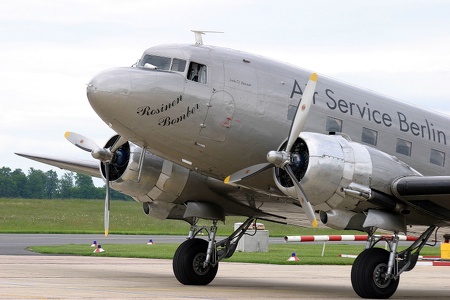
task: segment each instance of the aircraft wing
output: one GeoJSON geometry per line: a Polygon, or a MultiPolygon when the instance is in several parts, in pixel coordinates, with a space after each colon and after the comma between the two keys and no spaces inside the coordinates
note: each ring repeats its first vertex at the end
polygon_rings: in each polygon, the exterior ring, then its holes
{"type": "Polygon", "coordinates": [[[397,180],[392,184],[393,191],[399,199],[407,202],[420,210],[424,210],[440,219],[446,220],[450,220],[450,203],[449,199],[450,193],[450,176],[433,176],[419,177],[413,176],[415,177],[404,177],[397,180]]]}
{"type": "Polygon", "coordinates": [[[87,175],[100,178],[101,177],[99,169],[99,165],[98,161],[90,160],[78,160],[48,156],[32,154],[20,153],[14,153],[17,155],[30,159],[43,163],[57,167],[63,169],[87,175]]]}

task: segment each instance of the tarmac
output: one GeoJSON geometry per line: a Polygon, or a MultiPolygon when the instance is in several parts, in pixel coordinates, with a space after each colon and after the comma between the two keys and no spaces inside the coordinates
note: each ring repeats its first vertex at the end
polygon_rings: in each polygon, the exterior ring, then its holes
{"type": "MultiPolygon", "coordinates": [[[[269,265],[221,262],[216,279],[209,286],[183,286],[175,279],[172,272],[172,262],[167,260],[96,257],[50,256],[22,256],[0,255],[0,299],[7,299],[164,299],[331,299],[358,299],[351,286],[349,275],[351,266],[341,266],[269,265]]],[[[447,267],[418,266],[414,271],[404,274],[401,279],[399,289],[392,299],[448,299],[450,291],[450,273],[447,267]]]]}
{"type": "MultiPolygon", "coordinates": [[[[162,299],[323,299],[358,299],[351,286],[350,277],[351,266],[270,265],[221,262],[216,279],[209,286],[184,286],[177,281],[173,274],[171,260],[140,259],[126,258],[94,257],[0,254],[0,299],[139,299],[143,298],[162,299]]],[[[418,266],[413,271],[402,274],[398,290],[391,299],[448,299],[450,295],[450,267],[418,266]]],[[[20,239],[21,235],[8,235],[7,239],[20,239]]],[[[0,236],[0,247],[5,245],[5,236],[0,236]]]]}

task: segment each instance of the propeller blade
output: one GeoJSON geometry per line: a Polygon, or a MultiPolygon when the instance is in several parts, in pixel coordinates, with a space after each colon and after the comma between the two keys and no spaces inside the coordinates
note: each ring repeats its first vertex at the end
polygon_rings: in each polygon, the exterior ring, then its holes
{"type": "Polygon", "coordinates": [[[93,141],[92,140],[77,133],[71,132],[66,132],[64,136],[70,142],[81,149],[90,152],[99,151],[101,148],[93,141]]]}
{"type": "Polygon", "coordinates": [[[127,142],[127,139],[123,138],[125,137],[120,136],[119,140],[118,138],[117,140],[113,146],[112,145],[111,152],[115,153],[114,152],[124,144],[127,142]]]}
{"type": "MultiPolygon", "coordinates": [[[[315,215],[314,210],[312,206],[308,200],[304,197],[305,194],[300,192],[302,191],[299,189],[297,189],[298,198],[306,215],[307,215],[308,219],[311,223],[311,224],[315,229],[318,225],[318,222],[315,215]]],[[[297,188],[299,187],[297,186],[296,186],[297,188]]]]}
{"type": "Polygon", "coordinates": [[[110,205],[110,182],[109,178],[110,172],[110,168],[109,163],[105,163],[105,167],[106,185],[106,189],[105,204],[104,219],[104,223],[105,237],[107,237],[109,233],[109,225],[110,205]]]}
{"type": "Polygon", "coordinates": [[[88,138],[84,136],[77,133],[71,132],[65,132],[65,138],[70,142],[81,149],[90,152],[93,158],[101,160],[103,162],[109,162],[113,158],[113,154],[110,150],[103,148],[99,147],[95,142],[88,138]]]}
{"type": "Polygon", "coordinates": [[[291,125],[288,141],[286,148],[286,151],[289,153],[292,147],[299,135],[303,128],[305,123],[311,106],[313,101],[317,79],[317,74],[313,73],[310,78],[304,91],[300,101],[298,105],[294,119],[291,125]]]}
{"type": "Polygon", "coordinates": [[[294,185],[296,189],[297,197],[306,215],[311,223],[311,224],[315,229],[318,225],[318,223],[312,206],[306,197],[306,195],[300,183],[295,176],[290,166],[286,165],[285,169],[288,174],[294,183],[294,185]]]}
{"type": "Polygon", "coordinates": [[[102,161],[105,165],[106,192],[105,201],[104,221],[105,237],[107,237],[109,233],[110,197],[110,162],[114,156],[113,152],[115,151],[127,141],[125,138],[120,137],[113,146],[113,151],[103,148],[99,147],[95,142],[88,138],[84,136],[77,133],[71,132],[65,132],[65,138],[70,142],[81,149],[90,152],[93,157],[102,161]]]}
{"type": "Polygon", "coordinates": [[[241,180],[247,178],[251,177],[259,173],[272,167],[273,167],[273,164],[269,163],[264,163],[260,164],[254,165],[253,166],[243,169],[232,174],[225,178],[224,183],[228,184],[229,183],[233,183],[241,180]]]}

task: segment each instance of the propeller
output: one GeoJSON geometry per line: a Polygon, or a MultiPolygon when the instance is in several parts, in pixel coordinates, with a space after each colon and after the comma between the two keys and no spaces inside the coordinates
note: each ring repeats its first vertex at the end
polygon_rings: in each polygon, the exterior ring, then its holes
{"type": "Polygon", "coordinates": [[[107,237],[109,233],[109,226],[110,204],[110,164],[114,157],[115,153],[121,146],[127,142],[127,140],[121,136],[116,141],[110,149],[106,148],[102,148],[97,145],[94,141],[77,133],[71,132],[65,132],[65,138],[71,143],[83,150],[91,153],[92,157],[99,160],[103,162],[105,166],[106,192],[105,200],[104,223],[105,237],[107,237]]]}
{"type": "Polygon", "coordinates": [[[106,187],[105,203],[104,214],[104,225],[105,237],[107,237],[109,233],[109,229],[110,209],[110,163],[106,162],[108,163],[105,163],[105,167],[106,187]]]}
{"type": "Polygon", "coordinates": [[[255,165],[236,172],[227,177],[224,181],[226,183],[231,183],[239,181],[243,179],[251,177],[263,171],[272,167],[276,167],[285,170],[291,179],[295,187],[297,197],[305,213],[313,227],[317,227],[318,223],[312,206],[307,198],[305,193],[300,183],[294,173],[291,167],[293,163],[291,152],[293,146],[304,126],[311,106],[313,101],[317,79],[317,74],[313,73],[310,77],[296,111],[294,119],[292,121],[285,150],[267,152],[267,159],[268,163],[264,163],[255,165]]]}

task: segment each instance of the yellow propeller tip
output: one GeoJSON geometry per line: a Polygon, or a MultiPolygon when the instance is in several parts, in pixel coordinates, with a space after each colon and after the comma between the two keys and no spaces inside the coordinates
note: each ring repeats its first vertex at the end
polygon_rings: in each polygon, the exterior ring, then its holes
{"type": "Polygon", "coordinates": [[[227,176],[224,181],[225,184],[228,184],[230,179],[230,176],[227,176]]]}
{"type": "Polygon", "coordinates": [[[310,80],[315,81],[316,82],[318,77],[316,73],[314,73],[310,76],[310,80]]]}
{"type": "Polygon", "coordinates": [[[107,229],[105,232],[105,237],[107,237],[109,233],[107,229]]]}
{"type": "Polygon", "coordinates": [[[67,140],[68,136],[69,138],[70,132],[66,131],[68,132],[65,132],[64,136],[67,140]]]}
{"type": "Polygon", "coordinates": [[[315,229],[318,225],[318,223],[316,219],[314,219],[312,223],[312,225],[315,229]]]}

